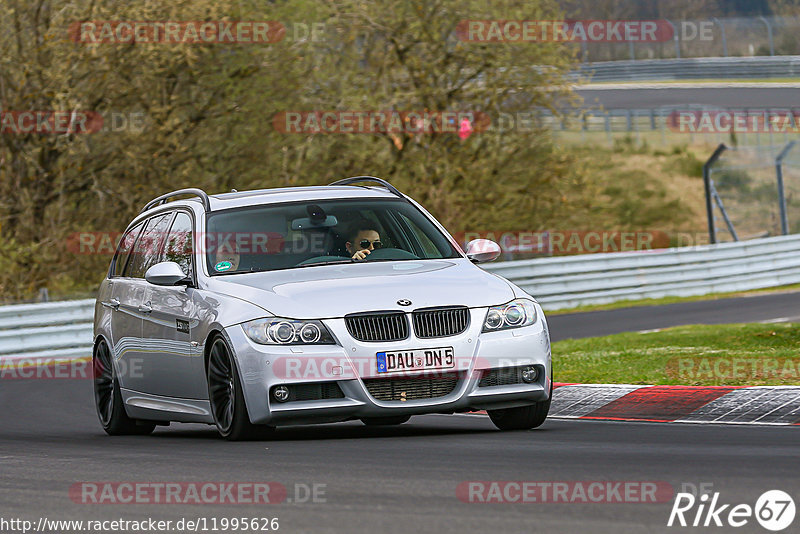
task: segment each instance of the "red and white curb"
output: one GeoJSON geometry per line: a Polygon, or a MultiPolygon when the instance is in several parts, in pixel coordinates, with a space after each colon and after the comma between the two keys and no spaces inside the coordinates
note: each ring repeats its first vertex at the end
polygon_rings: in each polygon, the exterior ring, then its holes
{"type": "Polygon", "coordinates": [[[800,425],[800,386],[676,386],[605,384],[556,384],[549,416],[556,418],[695,423],[800,425]]]}
{"type": "MultiPolygon", "coordinates": [[[[694,386],[660,385],[592,384],[571,384],[555,383],[549,418],[571,419],[720,424],[753,424],[783,426],[800,426],[800,386],[694,386]]],[[[486,414],[483,410],[472,414],[486,414]]]]}

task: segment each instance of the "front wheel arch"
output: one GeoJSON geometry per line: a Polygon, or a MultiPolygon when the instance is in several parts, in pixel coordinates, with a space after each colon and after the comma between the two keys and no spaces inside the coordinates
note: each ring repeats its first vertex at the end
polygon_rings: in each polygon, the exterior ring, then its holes
{"type": "Polygon", "coordinates": [[[266,438],[274,431],[274,427],[263,425],[256,425],[251,422],[249,409],[247,405],[239,365],[229,339],[223,332],[218,332],[209,338],[207,350],[208,357],[206,377],[209,394],[209,404],[214,422],[220,435],[226,439],[234,441],[266,438]],[[214,347],[220,349],[212,354],[214,347]]]}
{"type": "MultiPolygon", "coordinates": [[[[242,376],[241,367],[239,361],[233,348],[233,343],[223,328],[219,327],[213,327],[208,333],[205,339],[203,347],[204,368],[203,370],[205,379],[207,380],[209,368],[210,351],[214,340],[218,337],[222,338],[231,354],[232,363],[235,365],[240,377],[242,376]]],[[[248,417],[250,419],[250,410],[246,400],[244,399],[248,417]]],[[[210,396],[208,401],[211,402],[210,396]]]]}
{"type": "Polygon", "coordinates": [[[230,346],[229,340],[227,338],[223,333],[222,329],[216,328],[212,328],[208,333],[204,341],[203,347],[204,369],[204,376],[207,376],[210,354],[211,344],[214,339],[218,336],[222,336],[230,346]]]}

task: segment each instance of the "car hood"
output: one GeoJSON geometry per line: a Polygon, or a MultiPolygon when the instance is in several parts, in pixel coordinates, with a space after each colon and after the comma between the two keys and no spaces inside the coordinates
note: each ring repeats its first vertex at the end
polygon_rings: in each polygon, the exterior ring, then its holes
{"type": "Polygon", "coordinates": [[[500,277],[482,270],[467,260],[455,259],[451,260],[398,261],[318,266],[267,272],[247,273],[210,277],[207,286],[209,290],[237,297],[267,310],[274,315],[298,319],[327,318],[341,317],[351,313],[384,310],[411,310],[424,307],[458,305],[480,307],[501,304],[514,299],[514,293],[509,283],[500,277]],[[412,304],[403,308],[396,303],[401,299],[411,300],[412,304]]]}

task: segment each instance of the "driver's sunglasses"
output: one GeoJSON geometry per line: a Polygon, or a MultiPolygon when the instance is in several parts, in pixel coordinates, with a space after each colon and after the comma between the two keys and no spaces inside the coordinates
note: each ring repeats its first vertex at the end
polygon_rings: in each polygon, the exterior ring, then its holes
{"type": "Polygon", "coordinates": [[[361,249],[366,249],[370,247],[370,243],[376,249],[380,249],[382,246],[382,242],[379,240],[372,241],[365,239],[360,241],[360,245],[361,249]]]}

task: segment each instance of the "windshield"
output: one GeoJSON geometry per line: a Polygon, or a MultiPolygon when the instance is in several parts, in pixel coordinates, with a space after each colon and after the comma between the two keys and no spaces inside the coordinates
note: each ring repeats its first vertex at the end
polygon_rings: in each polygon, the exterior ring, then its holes
{"type": "Polygon", "coordinates": [[[308,202],[248,207],[209,214],[205,239],[206,259],[210,273],[214,275],[308,267],[318,265],[361,262],[456,258],[461,257],[445,235],[412,204],[401,200],[328,200],[308,202]]]}

